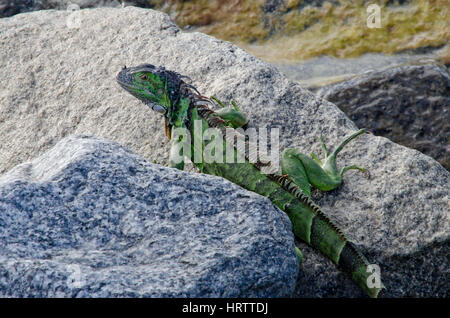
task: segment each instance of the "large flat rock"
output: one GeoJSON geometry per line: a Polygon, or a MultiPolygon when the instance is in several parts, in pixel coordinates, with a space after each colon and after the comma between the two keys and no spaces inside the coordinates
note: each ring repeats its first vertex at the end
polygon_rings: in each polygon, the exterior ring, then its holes
{"type": "MultiPolygon", "coordinates": [[[[162,65],[192,78],[192,83],[206,96],[214,95],[226,101],[233,98],[250,117],[250,126],[281,127],[280,148],[295,147],[307,153],[312,150],[321,153],[317,138],[321,134],[329,145],[335,145],[358,127],[333,104],[317,97],[289,80],[272,66],[248,54],[234,45],[203,34],[182,32],[167,15],[150,10],[129,7],[122,9],[101,8],[80,11],[80,28],[68,28],[69,12],[45,11],[23,14],[0,20],[0,59],[6,62],[0,70],[0,173],[43,153],[64,137],[73,134],[89,134],[113,140],[152,161],[164,164],[168,157],[168,143],[164,135],[162,117],[154,113],[120,88],[113,79],[124,64],[130,66],[144,63],[162,65]]],[[[448,220],[450,179],[449,174],[438,162],[419,152],[391,142],[387,138],[365,135],[348,145],[338,160],[339,165],[357,164],[368,168],[372,174],[370,180],[354,172],[345,175],[344,184],[338,190],[314,197],[323,208],[382,270],[382,278],[391,296],[441,296],[449,294],[448,286],[437,288],[445,275],[449,257],[449,224],[448,220]]],[[[323,256],[302,244],[305,260],[295,295],[301,297],[363,296],[363,292],[345,275],[323,256]]]]}
{"type": "Polygon", "coordinates": [[[287,216],[271,204],[268,199],[247,191],[221,178],[200,174],[191,174],[153,164],[110,141],[80,136],[66,138],[40,157],[18,166],[0,178],[0,297],[272,297],[289,296],[293,292],[298,270],[291,225],[287,216]]]}

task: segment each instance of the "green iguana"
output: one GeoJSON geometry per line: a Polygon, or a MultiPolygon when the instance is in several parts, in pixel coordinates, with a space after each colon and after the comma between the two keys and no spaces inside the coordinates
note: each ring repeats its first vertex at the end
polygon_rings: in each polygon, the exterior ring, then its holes
{"type": "MultiPolygon", "coordinates": [[[[207,106],[223,105],[218,99],[202,96],[195,87],[185,81],[187,77],[166,69],[148,64],[144,64],[136,67],[124,67],[116,77],[118,83],[127,91],[157,112],[164,114],[166,134],[171,141],[171,150],[169,158],[169,167],[184,169],[184,161],[178,158],[186,155],[202,172],[222,177],[244,188],[269,198],[273,204],[286,213],[290,218],[295,236],[319,250],[345,271],[372,297],[377,297],[384,285],[369,283],[372,274],[371,265],[354,244],[349,241],[343,233],[310,198],[310,185],[324,191],[335,189],[341,184],[343,174],[350,169],[366,170],[354,165],[346,167],[339,171],[336,165],[336,156],[348,142],[365,132],[363,128],[349,137],[330,154],[322,140],[320,140],[327,157],[322,161],[312,153],[312,159],[294,149],[287,149],[282,153],[281,166],[282,173],[263,173],[262,169],[271,163],[259,161],[251,162],[245,149],[234,145],[233,139],[226,139],[227,133],[245,125],[248,121],[233,102],[233,107],[224,107],[215,112],[207,106]],[[208,161],[204,155],[205,150],[212,141],[221,142],[223,154],[231,147],[233,162],[208,161]],[[219,140],[216,136],[208,141],[201,135],[210,127],[220,131],[219,140]],[[193,138],[179,133],[180,128],[186,130],[193,138]],[[240,156],[244,159],[240,162],[236,159],[240,156]]],[[[300,263],[302,253],[295,247],[300,263]]],[[[236,133],[232,138],[240,136],[236,133]]]]}

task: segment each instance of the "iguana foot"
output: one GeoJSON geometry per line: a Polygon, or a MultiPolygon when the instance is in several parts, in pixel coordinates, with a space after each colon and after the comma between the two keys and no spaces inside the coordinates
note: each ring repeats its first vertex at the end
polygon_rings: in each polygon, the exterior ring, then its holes
{"type": "Polygon", "coordinates": [[[346,166],[339,172],[336,163],[337,154],[341,151],[346,144],[367,131],[362,129],[347,138],[331,153],[330,153],[321,137],[319,139],[325,155],[324,161],[312,152],[309,157],[295,149],[287,149],[283,152],[281,164],[283,174],[288,174],[299,187],[306,195],[310,196],[310,184],[323,191],[329,191],[338,187],[342,182],[342,176],[346,171],[354,169],[363,172],[367,172],[367,169],[354,165],[346,166]]]}
{"type": "Polygon", "coordinates": [[[350,170],[358,170],[361,172],[366,173],[368,169],[354,165],[347,166],[341,169],[339,173],[336,164],[336,158],[338,154],[349,142],[362,134],[367,132],[366,129],[361,129],[347,138],[336,148],[332,154],[329,153],[321,137],[320,140],[323,149],[326,155],[326,157],[322,166],[325,171],[331,176],[341,180],[344,173],[350,170]]]}
{"type": "Polygon", "coordinates": [[[220,108],[219,110],[215,111],[218,116],[226,122],[229,127],[236,128],[245,127],[248,121],[244,113],[240,111],[240,110],[234,100],[231,101],[231,106],[225,106],[224,103],[214,96],[211,96],[211,100],[215,101],[220,108]]]}

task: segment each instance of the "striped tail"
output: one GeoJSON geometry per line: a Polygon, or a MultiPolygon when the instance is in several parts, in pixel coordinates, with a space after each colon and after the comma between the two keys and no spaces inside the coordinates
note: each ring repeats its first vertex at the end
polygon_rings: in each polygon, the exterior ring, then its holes
{"type": "Polygon", "coordinates": [[[366,291],[370,297],[376,298],[384,287],[379,277],[374,277],[380,273],[373,273],[371,269],[374,269],[365,257],[352,242],[350,242],[344,234],[338,227],[309,197],[305,195],[291,179],[287,175],[281,176],[271,175],[271,178],[276,181],[287,191],[295,196],[299,202],[294,202],[286,206],[286,211],[292,222],[295,235],[327,256],[344,271],[351,275],[352,279],[366,291]]]}

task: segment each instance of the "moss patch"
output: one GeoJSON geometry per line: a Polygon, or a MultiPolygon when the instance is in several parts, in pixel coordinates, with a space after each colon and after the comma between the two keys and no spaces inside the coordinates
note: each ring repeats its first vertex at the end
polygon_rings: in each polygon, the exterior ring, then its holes
{"type": "Polygon", "coordinates": [[[154,4],[156,8],[170,14],[180,27],[192,26],[197,28],[198,31],[203,32],[224,40],[248,43],[264,39],[268,36],[269,32],[264,26],[261,20],[263,16],[262,10],[265,0],[254,0],[250,1],[242,0],[227,1],[219,0],[193,0],[189,1],[177,0],[161,1],[157,0],[149,1],[154,4]]]}
{"type": "Polygon", "coordinates": [[[354,57],[367,52],[394,53],[405,50],[426,47],[438,47],[450,42],[449,0],[411,0],[401,5],[396,1],[389,0],[369,1],[360,0],[352,1],[344,0],[328,2],[324,1],[318,6],[307,5],[311,1],[299,0],[288,0],[273,12],[266,12],[265,8],[266,0],[245,1],[241,0],[230,1],[212,0],[193,0],[189,1],[175,0],[168,1],[152,0],[157,9],[168,12],[181,27],[194,26],[196,30],[210,34],[218,38],[234,42],[244,48],[267,61],[289,61],[302,60],[321,55],[328,55],[338,57],[354,57]],[[366,11],[368,4],[376,2],[381,8],[381,28],[368,29],[366,22],[368,15],[366,11]]]}

